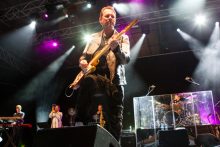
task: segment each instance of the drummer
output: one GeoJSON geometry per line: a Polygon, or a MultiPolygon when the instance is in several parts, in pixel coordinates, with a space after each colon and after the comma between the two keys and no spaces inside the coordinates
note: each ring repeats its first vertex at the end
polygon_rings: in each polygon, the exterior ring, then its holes
{"type": "Polygon", "coordinates": [[[177,94],[176,94],[171,98],[173,98],[172,101],[172,106],[171,107],[173,108],[174,112],[178,113],[180,115],[183,113],[184,109],[184,100],[186,99],[181,96],[177,94]]]}

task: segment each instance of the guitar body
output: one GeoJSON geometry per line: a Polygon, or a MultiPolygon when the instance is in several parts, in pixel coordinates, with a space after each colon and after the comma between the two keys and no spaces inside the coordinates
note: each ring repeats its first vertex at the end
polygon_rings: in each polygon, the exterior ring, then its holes
{"type": "Polygon", "coordinates": [[[87,67],[86,69],[81,71],[76,77],[74,81],[70,84],[69,88],[71,88],[75,90],[79,88],[80,81],[84,78],[84,76],[89,74],[95,71],[96,69],[96,67],[94,66],[88,65],[88,69],[87,67]]]}

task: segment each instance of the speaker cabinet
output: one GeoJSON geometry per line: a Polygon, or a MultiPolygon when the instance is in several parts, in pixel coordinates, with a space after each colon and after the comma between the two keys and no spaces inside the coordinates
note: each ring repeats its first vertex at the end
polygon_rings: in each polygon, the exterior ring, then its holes
{"type": "Polygon", "coordinates": [[[189,145],[189,139],[187,134],[187,130],[186,129],[183,129],[179,130],[167,130],[159,131],[159,147],[188,147],[189,145]]]}
{"type": "Polygon", "coordinates": [[[121,142],[120,140],[121,144],[121,147],[136,147],[136,134],[133,132],[129,132],[123,131],[121,137],[121,142]]]}
{"type": "Polygon", "coordinates": [[[95,125],[91,126],[86,126],[72,127],[56,128],[44,129],[38,130],[34,141],[34,147],[85,147],[120,147],[120,146],[117,140],[106,130],[98,125],[95,125]]]}
{"type": "Polygon", "coordinates": [[[198,135],[195,141],[196,141],[196,145],[199,146],[209,147],[213,147],[216,146],[216,147],[220,145],[220,141],[217,137],[210,133],[204,133],[202,134],[198,134],[198,135]]]}

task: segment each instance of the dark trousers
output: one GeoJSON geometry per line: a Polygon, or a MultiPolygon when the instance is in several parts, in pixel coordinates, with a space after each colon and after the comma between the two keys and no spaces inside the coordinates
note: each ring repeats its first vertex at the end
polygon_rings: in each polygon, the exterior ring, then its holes
{"type": "Polygon", "coordinates": [[[120,139],[121,131],[122,130],[123,108],[124,90],[123,86],[116,85],[111,83],[108,79],[100,75],[89,75],[85,77],[81,83],[77,100],[77,121],[81,121],[85,124],[87,124],[94,121],[93,116],[96,115],[98,106],[100,103],[103,107],[103,112],[105,113],[104,118],[105,116],[104,120],[106,121],[105,128],[118,140],[120,139]]]}

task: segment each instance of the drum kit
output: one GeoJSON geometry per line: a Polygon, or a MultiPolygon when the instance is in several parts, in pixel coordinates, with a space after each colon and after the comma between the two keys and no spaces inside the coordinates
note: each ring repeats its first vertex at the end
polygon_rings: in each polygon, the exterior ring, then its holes
{"type": "Polygon", "coordinates": [[[169,127],[178,127],[191,126],[197,124],[201,124],[201,121],[200,116],[197,112],[197,110],[196,101],[193,100],[189,98],[185,98],[175,99],[171,100],[170,104],[163,104],[159,102],[155,102],[155,107],[156,125],[158,127],[160,127],[165,124],[169,127]]]}

